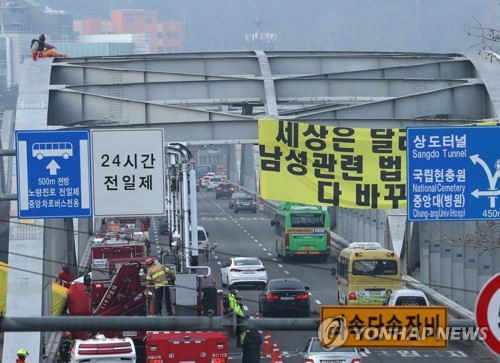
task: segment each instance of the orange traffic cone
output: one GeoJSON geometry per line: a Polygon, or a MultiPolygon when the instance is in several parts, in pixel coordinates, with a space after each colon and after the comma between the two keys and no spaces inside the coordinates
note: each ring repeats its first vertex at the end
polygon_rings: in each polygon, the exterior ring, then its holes
{"type": "Polygon", "coordinates": [[[271,361],[270,363],[283,363],[283,361],[277,343],[274,343],[273,346],[273,351],[271,361]]]}
{"type": "Polygon", "coordinates": [[[272,343],[270,331],[266,331],[264,335],[263,354],[263,355],[267,357],[271,357],[271,351],[272,343]]]}

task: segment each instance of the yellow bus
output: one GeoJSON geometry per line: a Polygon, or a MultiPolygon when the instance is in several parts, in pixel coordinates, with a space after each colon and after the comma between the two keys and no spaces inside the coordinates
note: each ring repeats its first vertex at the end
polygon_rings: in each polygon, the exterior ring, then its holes
{"type": "Polygon", "coordinates": [[[337,270],[332,268],[332,274],[337,276],[338,298],[339,305],[382,305],[386,299],[393,291],[402,287],[401,282],[401,274],[399,258],[395,252],[383,248],[379,243],[373,242],[353,242],[339,253],[337,270]]]}

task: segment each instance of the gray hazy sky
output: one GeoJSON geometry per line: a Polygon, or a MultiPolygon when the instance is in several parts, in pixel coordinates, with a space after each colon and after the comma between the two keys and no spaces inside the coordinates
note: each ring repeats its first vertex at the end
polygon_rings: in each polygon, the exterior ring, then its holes
{"type": "Polygon", "coordinates": [[[83,1],[67,0],[42,0],[52,9],[65,10],[77,19],[96,17],[109,19],[110,9],[157,9],[159,19],[172,20],[183,20],[185,25],[184,43],[186,52],[246,50],[245,33],[257,32],[256,18],[259,12],[262,18],[261,32],[277,34],[274,50],[307,51],[392,51],[415,52],[466,52],[481,39],[468,36],[467,32],[470,27],[477,26],[476,19],[483,25],[500,29],[500,11],[499,0],[87,0],[83,1]]]}

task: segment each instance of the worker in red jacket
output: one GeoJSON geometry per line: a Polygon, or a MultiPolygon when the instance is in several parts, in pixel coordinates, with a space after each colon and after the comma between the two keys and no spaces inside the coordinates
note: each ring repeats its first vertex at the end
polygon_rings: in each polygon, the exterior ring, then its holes
{"type": "Polygon", "coordinates": [[[63,265],[62,270],[57,276],[56,278],[56,282],[65,287],[68,288],[70,287],[71,283],[74,279],[74,275],[70,272],[69,268],[67,265],[63,265]]]}
{"type": "Polygon", "coordinates": [[[17,352],[17,356],[16,363],[25,363],[26,359],[26,358],[29,354],[28,353],[25,349],[19,349],[17,352]]]}

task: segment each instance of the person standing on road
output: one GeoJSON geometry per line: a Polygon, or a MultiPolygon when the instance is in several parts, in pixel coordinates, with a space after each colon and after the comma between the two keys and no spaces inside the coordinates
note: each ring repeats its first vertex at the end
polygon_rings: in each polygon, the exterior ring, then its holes
{"type": "Polygon", "coordinates": [[[16,363],[22,363],[26,361],[26,357],[30,354],[25,350],[27,349],[19,349],[17,352],[17,356],[16,363]]]}
{"type": "Polygon", "coordinates": [[[245,332],[242,344],[243,350],[242,363],[256,363],[260,362],[261,346],[262,342],[262,338],[260,333],[255,329],[250,329],[245,332]]]}
{"type": "Polygon", "coordinates": [[[236,289],[233,284],[229,288],[229,292],[228,296],[229,302],[229,309],[230,311],[234,311],[236,305],[238,304],[237,299],[236,293],[236,289]]]}
{"type": "MultiPolygon", "coordinates": [[[[230,291],[228,295],[229,304],[228,313],[235,313],[239,316],[241,317],[245,317],[243,310],[243,307],[242,298],[236,295],[236,288],[232,285],[228,287],[230,291]]],[[[245,332],[242,332],[237,336],[236,341],[236,346],[241,348],[243,340],[245,332]]]]}
{"type": "Polygon", "coordinates": [[[169,285],[172,285],[175,280],[175,276],[171,270],[162,264],[155,264],[154,259],[150,257],[146,261],[148,268],[146,279],[148,288],[154,288],[155,298],[155,314],[160,317],[162,310],[162,300],[165,299],[166,310],[169,316],[173,315],[170,297],[169,285]]]}

